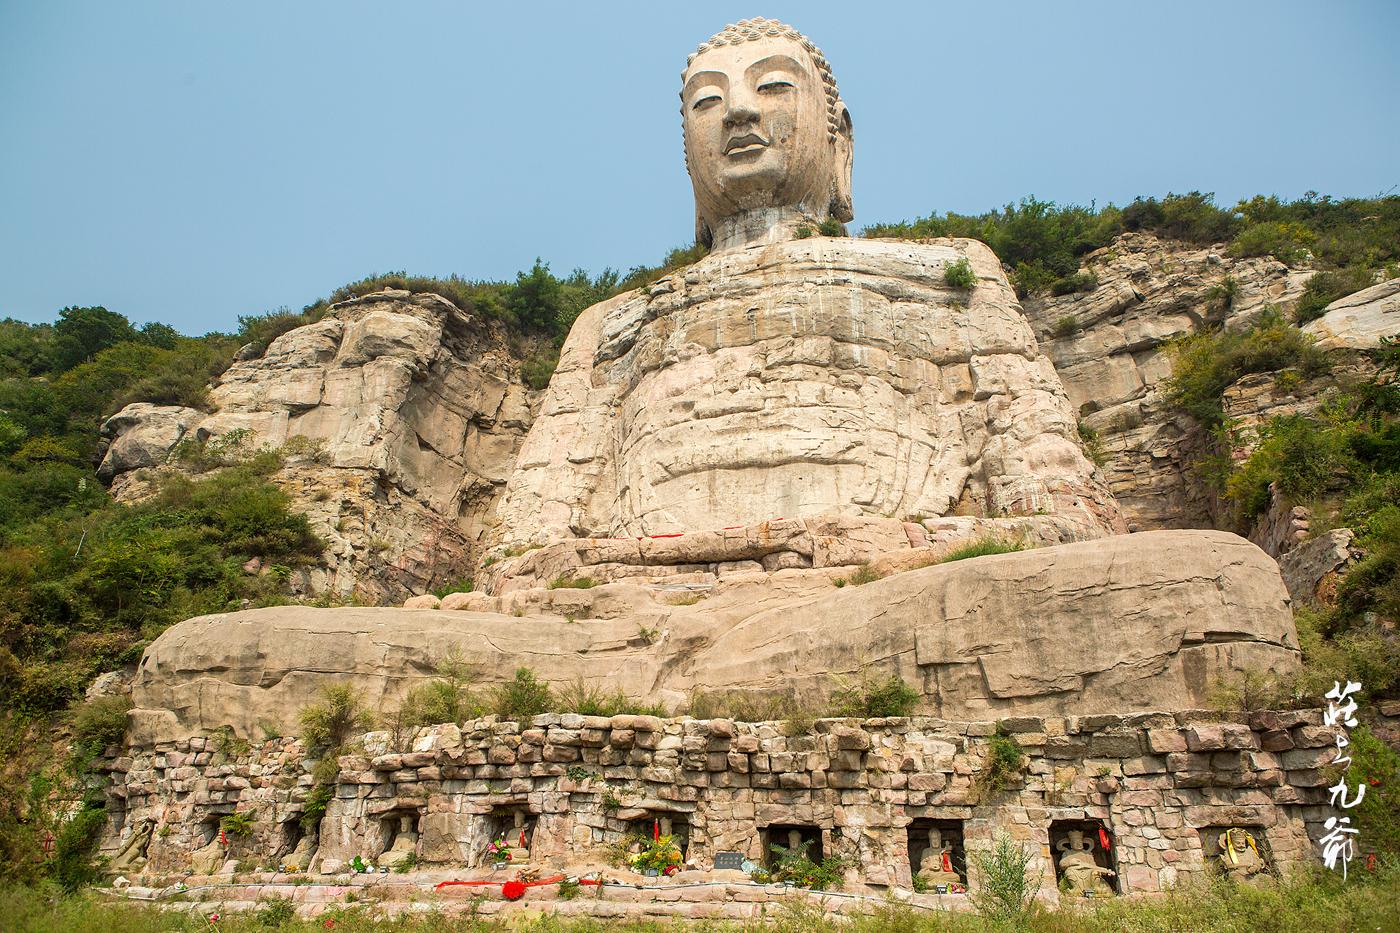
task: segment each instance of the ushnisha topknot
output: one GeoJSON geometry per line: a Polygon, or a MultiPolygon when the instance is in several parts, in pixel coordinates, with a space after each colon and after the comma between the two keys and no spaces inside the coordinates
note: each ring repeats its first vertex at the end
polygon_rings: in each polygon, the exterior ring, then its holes
{"type": "Polygon", "coordinates": [[[714,48],[767,38],[788,38],[800,44],[810,55],[819,72],[825,91],[829,141],[834,142],[839,128],[840,98],[838,88],[828,62],[819,48],[807,37],[794,28],[779,21],[756,17],[731,24],[697,47],[696,51],[688,56],[687,68],[699,54],[714,48]]]}

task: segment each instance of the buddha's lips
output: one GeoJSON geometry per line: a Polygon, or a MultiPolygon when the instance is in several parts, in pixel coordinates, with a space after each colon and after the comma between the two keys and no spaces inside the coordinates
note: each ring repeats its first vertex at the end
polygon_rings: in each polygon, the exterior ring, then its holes
{"type": "Polygon", "coordinates": [[[750,133],[729,140],[724,151],[726,155],[735,154],[740,154],[769,146],[769,141],[758,135],[750,133]]]}

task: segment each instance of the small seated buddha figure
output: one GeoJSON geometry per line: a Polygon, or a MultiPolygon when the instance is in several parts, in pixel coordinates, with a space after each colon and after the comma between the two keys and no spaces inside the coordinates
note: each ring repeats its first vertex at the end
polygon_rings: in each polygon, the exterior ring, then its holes
{"type": "Polygon", "coordinates": [[[509,847],[506,851],[509,856],[509,861],[514,864],[524,864],[530,860],[529,839],[530,834],[525,825],[525,813],[517,810],[513,815],[513,828],[505,832],[505,840],[509,847]]]}
{"type": "Polygon", "coordinates": [[[953,869],[951,843],[943,841],[941,831],[935,827],[928,830],[928,845],[923,854],[917,876],[920,881],[931,887],[935,885],[962,885],[962,879],[953,869]]]}
{"type": "Polygon", "coordinates": [[[399,819],[399,825],[391,847],[381,855],[379,860],[380,864],[391,868],[408,858],[416,856],[417,852],[418,834],[416,830],[416,816],[412,814],[402,814],[399,819]]]}
{"type": "Polygon", "coordinates": [[[1115,893],[1104,879],[1115,876],[1115,872],[1096,863],[1093,854],[1095,842],[1079,830],[1070,830],[1065,838],[1056,845],[1060,853],[1059,863],[1066,892],[1073,896],[1111,896],[1115,893]]]}
{"type": "Polygon", "coordinates": [[[1219,860],[1220,866],[1227,876],[1233,880],[1252,884],[1265,880],[1269,877],[1266,863],[1260,853],[1255,838],[1248,830],[1238,827],[1232,827],[1222,834],[1217,843],[1220,850],[1219,860]]]}

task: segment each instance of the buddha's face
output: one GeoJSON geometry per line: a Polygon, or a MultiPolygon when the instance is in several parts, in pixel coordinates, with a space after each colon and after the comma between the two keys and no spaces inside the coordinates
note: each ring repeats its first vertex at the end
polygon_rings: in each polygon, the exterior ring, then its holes
{"type": "Polygon", "coordinates": [[[832,192],[835,149],[829,138],[825,93],[819,72],[806,49],[790,38],[772,37],[709,49],[699,54],[685,71],[682,104],[687,158],[700,214],[712,228],[720,219],[751,209],[800,205],[823,217],[832,192]]]}

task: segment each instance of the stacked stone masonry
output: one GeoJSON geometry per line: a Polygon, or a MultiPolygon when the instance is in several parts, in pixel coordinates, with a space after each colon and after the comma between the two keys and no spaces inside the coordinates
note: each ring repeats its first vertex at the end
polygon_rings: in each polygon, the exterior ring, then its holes
{"type": "MultiPolygon", "coordinates": [[[[1007,719],[999,725],[1026,749],[1025,769],[1003,790],[985,790],[980,779],[996,724],[915,718],[817,721],[804,732],[781,724],[623,716],[543,715],[523,725],[488,719],[421,729],[392,752],[389,733],[367,733],[343,758],[309,869],[320,876],[340,873],[355,856],[374,861],[389,847],[395,825],[406,815],[417,828],[420,867],[479,869],[502,813],[520,812],[531,833],[530,860],[551,870],[605,866],[607,848],[644,820],[664,818],[687,828],[689,865],[710,870],[716,851],[734,851],[761,863],[769,827],[809,827],[823,852],[846,858],[848,890],[909,889],[911,827],[933,820],[959,827],[968,857],[990,846],[1000,831],[1031,847],[1047,878],[1054,878],[1051,846],[1056,825],[1101,824],[1110,835],[1119,893],[1155,892],[1207,870],[1219,832],[1235,825],[1253,832],[1276,870],[1311,861],[1329,814],[1323,771],[1335,753],[1333,730],[1322,726],[1319,712],[1198,713],[1007,719]]],[[[113,844],[148,833],[146,873],[186,873],[224,815],[251,813],[254,831],[241,849],[258,862],[286,861],[301,839],[297,830],[317,766],[298,739],[273,738],[254,748],[204,736],[128,749],[106,763],[113,844]]],[[[972,888],[979,884],[974,858],[966,857],[972,888]]]]}

